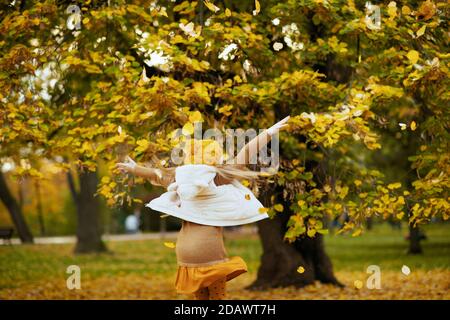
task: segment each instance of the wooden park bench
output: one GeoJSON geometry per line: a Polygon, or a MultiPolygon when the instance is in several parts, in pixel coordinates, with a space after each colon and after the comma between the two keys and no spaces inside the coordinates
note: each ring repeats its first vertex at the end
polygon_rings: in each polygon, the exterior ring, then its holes
{"type": "Polygon", "coordinates": [[[0,239],[2,239],[4,244],[11,244],[11,239],[14,232],[14,229],[11,227],[0,227],[0,239]]]}

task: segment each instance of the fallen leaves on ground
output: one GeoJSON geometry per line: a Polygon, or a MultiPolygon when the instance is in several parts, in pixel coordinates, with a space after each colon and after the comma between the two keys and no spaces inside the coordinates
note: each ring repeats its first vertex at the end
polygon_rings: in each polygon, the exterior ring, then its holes
{"type": "MultiPolygon", "coordinates": [[[[351,272],[345,271],[337,272],[337,277],[346,286],[342,289],[332,285],[316,283],[300,289],[292,287],[270,289],[261,291],[251,291],[244,289],[255,280],[255,274],[245,274],[233,280],[228,283],[228,299],[267,299],[274,300],[293,299],[304,300],[327,299],[378,299],[382,300],[389,299],[450,299],[450,271],[436,269],[431,271],[418,270],[407,276],[400,272],[388,271],[382,273],[381,289],[367,289],[365,283],[368,274],[361,272],[351,272]],[[354,281],[359,281],[363,284],[361,289],[355,288],[354,281]]],[[[154,276],[150,274],[122,274],[109,277],[87,278],[82,278],[80,290],[67,290],[65,278],[55,279],[50,279],[46,281],[31,282],[16,288],[10,288],[0,289],[0,299],[157,299],[192,299],[190,295],[180,295],[175,292],[174,285],[175,275],[168,277],[162,275],[154,276]]]]}

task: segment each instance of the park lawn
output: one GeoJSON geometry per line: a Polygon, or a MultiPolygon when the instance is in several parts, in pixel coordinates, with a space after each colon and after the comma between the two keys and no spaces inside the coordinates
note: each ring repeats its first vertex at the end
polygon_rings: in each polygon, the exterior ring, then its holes
{"type": "MultiPolygon", "coordinates": [[[[317,283],[302,289],[290,288],[280,288],[257,292],[244,290],[256,277],[261,251],[259,240],[256,235],[238,235],[226,232],[225,240],[229,256],[240,255],[248,264],[249,272],[229,282],[229,299],[432,299],[450,299],[450,224],[429,225],[425,229],[429,240],[423,241],[424,255],[406,255],[407,242],[404,238],[407,232],[406,226],[401,230],[393,230],[386,224],[382,224],[358,237],[329,235],[325,240],[327,251],[331,257],[338,279],[347,286],[342,288],[317,283]],[[378,265],[381,270],[382,288],[378,290],[358,289],[354,286],[355,279],[364,282],[371,275],[365,272],[368,265],[378,265]],[[408,277],[400,271],[404,264],[412,270],[408,277]]],[[[181,299],[190,297],[176,294],[173,285],[175,279],[176,261],[174,249],[168,247],[163,244],[176,239],[108,242],[107,245],[111,252],[106,254],[76,255],[72,253],[73,245],[64,244],[48,245],[0,246],[0,299],[92,299],[181,299]],[[70,265],[78,265],[81,269],[81,290],[68,290],[66,286],[67,273],[66,268],[70,265]]]]}

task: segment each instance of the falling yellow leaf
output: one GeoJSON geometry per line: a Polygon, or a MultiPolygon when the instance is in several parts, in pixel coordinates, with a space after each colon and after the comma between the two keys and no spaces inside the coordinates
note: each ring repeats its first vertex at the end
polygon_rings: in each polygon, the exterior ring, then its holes
{"type": "Polygon", "coordinates": [[[419,57],[419,53],[415,50],[411,50],[407,53],[407,57],[411,64],[415,64],[418,61],[419,57]]]}
{"type": "Polygon", "coordinates": [[[165,246],[172,249],[175,248],[175,243],[171,242],[164,242],[164,246],[165,246]]]}
{"type": "Polygon", "coordinates": [[[204,0],[204,3],[209,10],[215,13],[221,9],[215,5],[208,0],[204,0]]]}
{"type": "Polygon", "coordinates": [[[405,265],[403,265],[401,270],[404,275],[409,275],[411,271],[409,267],[405,265]]]}
{"type": "Polygon", "coordinates": [[[417,126],[416,122],[414,121],[412,121],[410,125],[411,130],[414,131],[416,130],[417,126]]]}
{"type": "Polygon", "coordinates": [[[262,207],[258,209],[259,213],[263,214],[268,212],[268,208],[262,207]]]}
{"type": "Polygon", "coordinates": [[[246,200],[250,200],[251,198],[249,194],[246,194],[245,197],[246,200]]]}
{"type": "Polygon", "coordinates": [[[299,266],[297,269],[297,272],[301,274],[305,272],[305,270],[303,266],[299,266]]]}
{"type": "Polygon", "coordinates": [[[195,112],[191,112],[189,116],[189,121],[192,123],[199,122],[203,122],[202,114],[198,111],[193,111],[195,112]]]}
{"type": "Polygon", "coordinates": [[[159,11],[159,12],[162,16],[167,17],[168,17],[168,15],[165,9],[165,8],[159,11]]]}
{"type": "Polygon", "coordinates": [[[225,13],[225,14],[227,17],[231,17],[232,14],[230,9],[226,8],[225,13]]]}
{"type": "Polygon", "coordinates": [[[276,204],[274,207],[275,210],[279,212],[281,212],[285,209],[284,208],[282,204],[276,204]]]}
{"type": "Polygon", "coordinates": [[[407,126],[405,123],[399,123],[399,125],[401,129],[402,130],[406,130],[407,126]]]}
{"type": "Polygon", "coordinates": [[[192,135],[194,132],[194,127],[192,123],[188,122],[183,126],[182,131],[182,133],[185,135],[192,135]]]}
{"type": "Polygon", "coordinates": [[[416,36],[418,37],[422,36],[425,32],[426,28],[426,25],[424,25],[417,31],[416,36]]]}
{"type": "Polygon", "coordinates": [[[260,10],[260,4],[258,0],[255,0],[255,10],[253,10],[253,15],[255,15],[255,16],[259,14],[260,10]]]}
{"type": "Polygon", "coordinates": [[[355,288],[360,289],[363,287],[363,282],[359,280],[355,280],[354,283],[355,288]]]}

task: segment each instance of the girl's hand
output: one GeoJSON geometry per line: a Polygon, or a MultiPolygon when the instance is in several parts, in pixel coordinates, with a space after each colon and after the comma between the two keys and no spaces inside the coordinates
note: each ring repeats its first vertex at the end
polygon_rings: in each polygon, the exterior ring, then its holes
{"type": "Polygon", "coordinates": [[[133,160],[128,156],[126,157],[126,161],[122,163],[117,163],[116,166],[122,173],[133,173],[135,168],[137,165],[135,161],[133,160]]]}
{"type": "Polygon", "coordinates": [[[277,123],[268,129],[267,128],[267,133],[272,136],[272,135],[276,134],[279,130],[289,125],[285,123],[290,119],[290,116],[287,116],[287,117],[277,123]]]}

